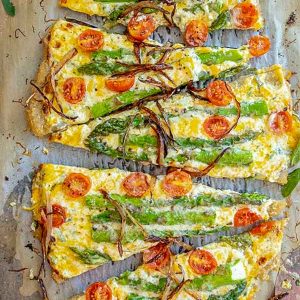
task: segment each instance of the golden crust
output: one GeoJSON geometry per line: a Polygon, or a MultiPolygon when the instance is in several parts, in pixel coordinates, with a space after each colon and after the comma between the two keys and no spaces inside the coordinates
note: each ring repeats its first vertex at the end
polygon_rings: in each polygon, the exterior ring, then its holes
{"type": "MultiPolygon", "coordinates": [[[[26,114],[29,126],[34,135],[41,137],[46,135],[52,132],[47,123],[46,114],[47,110],[45,110],[45,103],[38,96],[36,89],[32,87],[32,97],[30,97],[28,104],[27,102],[26,114]]],[[[38,86],[40,86],[44,84],[48,75],[50,71],[48,56],[48,42],[51,34],[47,34],[47,36],[43,39],[44,49],[43,58],[42,62],[39,67],[37,75],[35,81],[38,86]]]]}

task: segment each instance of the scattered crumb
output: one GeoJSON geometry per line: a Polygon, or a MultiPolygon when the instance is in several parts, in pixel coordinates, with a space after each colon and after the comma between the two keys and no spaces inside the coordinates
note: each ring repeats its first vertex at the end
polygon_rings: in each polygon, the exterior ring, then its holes
{"type": "Polygon", "coordinates": [[[282,286],[281,284],[282,288],[287,289],[291,290],[290,289],[292,288],[292,284],[290,280],[288,279],[286,279],[282,281],[282,286]]]}
{"type": "Polygon", "coordinates": [[[289,15],[288,22],[287,20],[286,25],[290,25],[289,26],[294,24],[296,22],[297,16],[296,18],[296,14],[297,13],[293,12],[289,15]]]}
{"type": "Polygon", "coordinates": [[[44,153],[42,154],[48,155],[49,151],[47,148],[43,147],[42,152],[44,153]]]}
{"type": "Polygon", "coordinates": [[[31,156],[31,151],[28,150],[22,143],[18,142],[15,143],[20,146],[23,150],[22,155],[29,156],[31,156]]]}
{"type": "Polygon", "coordinates": [[[13,201],[12,203],[11,201],[9,205],[12,207],[15,207],[16,206],[16,202],[13,201]]]}
{"type": "Polygon", "coordinates": [[[32,267],[29,271],[29,277],[32,281],[35,277],[33,271],[32,267]]]}

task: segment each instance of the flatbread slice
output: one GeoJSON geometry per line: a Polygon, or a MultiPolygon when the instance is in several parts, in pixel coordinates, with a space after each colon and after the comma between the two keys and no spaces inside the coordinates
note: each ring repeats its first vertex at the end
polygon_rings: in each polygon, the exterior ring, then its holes
{"type": "Polygon", "coordinates": [[[50,140],[56,142],[85,149],[112,157],[119,157],[167,167],[180,167],[190,171],[197,176],[209,175],[213,177],[240,178],[255,178],[272,182],[286,183],[291,154],[296,145],[300,135],[300,129],[299,120],[293,116],[292,103],[288,73],[278,65],[274,65],[265,69],[253,70],[253,74],[242,76],[230,82],[217,80],[209,83],[206,89],[179,93],[165,99],[149,102],[137,108],[129,108],[122,112],[93,120],[84,124],[70,127],[65,131],[50,135],[50,140]],[[217,93],[225,94],[220,98],[217,93]]]}
{"type": "Polygon", "coordinates": [[[74,297],[73,300],[93,299],[93,295],[101,295],[101,300],[109,300],[113,299],[124,300],[150,300],[167,299],[188,300],[196,299],[207,300],[224,299],[247,300],[255,299],[261,280],[267,280],[269,272],[278,270],[284,226],[286,222],[283,220],[270,223],[265,223],[251,232],[222,238],[219,242],[212,243],[200,248],[178,255],[171,255],[168,249],[161,244],[148,250],[144,254],[144,263],[133,272],[127,271],[117,278],[111,278],[104,282],[97,282],[90,285],[86,290],[84,295],[74,297]],[[148,263],[149,259],[153,261],[148,263]]]}
{"type": "Polygon", "coordinates": [[[107,27],[119,23],[126,25],[132,20],[138,12],[139,18],[153,18],[154,23],[153,30],[159,26],[178,26],[182,32],[185,32],[188,24],[195,20],[201,20],[210,31],[221,29],[253,29],[257,30],[263,27],[263,19],[258,0],[244,0],[240,1],[236,0],[231,1],[219,0],[205,0],[200,2],[195,0],[187,1],[179,0],[154,2],[156,1],[107,1],[85,0],[59,0],[61,6],[76,11],[92,15],[102,16],[107,18],[107,27]]]}
{"type": "Polygon", "coordinates": [[[190,237],[213,232],[226,231],[234,227],[246,226],[264,220],[268,220],[273,216],[280,214],[286,205],[285,201],[278,201],[270,199],[263,195],[255,193],[251,194],[217,190],[201,184],[193,183],[189,174],[181,171],[176,171],[164,176],[155,177],[142,173],[131,173],[117,169],[95,170],[51,164],[42,164],[37,172],[33,183],[32,192],[33,217],[37,225],[37,231],[40,235],[42,241],[43,249],[48,249],[47,258],[53,270],[53,275],[56,280],[61,280],[71,278],[110,261],[122,260],[134,254],[142,251],[154,245],[161,240],[167,240],[177,237],[186,236],[190,237]]]}
{"type": "Polygon", "coordinates": [[[92,119],[101,117],[125,106],[136,103],[142,99],[154,97],[162,94],[166,95],[170,93],[170,89],[186,85],[191,81],[205,80],[218,77],[222,78],[238,73],[247,68],[247,63],[252,56],[249,50],[249,46],[243,46],[238,49],[198,47],[194,48],[187,48],[180,44],[166,46],[150,41],[137,45],[124,35],[107,33],[102,30],[60,20],[53,25],[44,41],[44,59],[40,67],[33,89],[34,94],[30,98],[28,102],[27,114],[30,127],[35,135],[40,136],[64,130],[72,125],[85,123],[92,119]]]}

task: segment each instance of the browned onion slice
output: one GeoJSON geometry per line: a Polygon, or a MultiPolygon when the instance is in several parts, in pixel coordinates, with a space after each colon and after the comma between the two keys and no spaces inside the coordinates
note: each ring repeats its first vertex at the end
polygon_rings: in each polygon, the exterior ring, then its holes
{"type": "Polygon", "coordinates": [[[239,102],[236,98],[234,94],[231,89],[225,81],[226,90],[227,89],[228,91],[233,97],[234,102],[237,109],[237,116],[234,123],[232,125],[222,136],[217,139],[218,140],[222,139],[223,138],[231,132],[237,125],[241,115],[241,107],[239,102]]]}
{"type": "Polygon", "coordinates": [[[125,233],[126,221],[126,214],[124,211],[123,207],[116,201],[111,198],[105,190],[101,189],[100,188],[100,192],[106,200],[108,200],[116,209],[120,215],[121,219],[121,228],[117,243],[118,249],[121,258],[123,256],[123,252],[122,241],[125,233]]]}
{"type": "Polygon", "coordinates": [[[153,2],[151,1],[141,1],[136,4],[132,5],[126,9],[120,14],[118,18],[122,18],[126,16],[130,13],[133,12],[136,14],[145,8],[155,9],[163,13],[164,14],[168,14],[170,13],[166,10],[162,8],[153,2]]]}
{"type": "Polygon", "coordinates": [[[56,109],[52,102],[50,100],[44,93],[40,87],[38,87],[36,83],[34,83],[31,79],[30,83],[38,92],[42,97],[45,101],[46,99],[46,105],[55,112],[62,117],[70,120],[74,120],[78,118],[77,116],[75,117],[71,117],[66,115],[62,112],[56,109]]]}

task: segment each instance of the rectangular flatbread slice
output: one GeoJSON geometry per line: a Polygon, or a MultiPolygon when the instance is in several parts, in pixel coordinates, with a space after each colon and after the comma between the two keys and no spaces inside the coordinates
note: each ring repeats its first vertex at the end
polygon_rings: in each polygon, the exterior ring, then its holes
{"type": "Polygon", "coordinates": [[[90,285],[86,290],[84,295],[72,297],[73,300],[91,299],[98,292],[101,296],[101,300],[157,300],[161,299],[192,300],[196,299],[207,300],[222,300],[226,299],[243,300],[250,300],[255,298],[262,280],[267,280],[270,271],[276,271],[279,265],[282,240],[285,220],[265,224],[254,232],[220,238],[219,242],[212,243],[185,253],[171,256],[166,246],[159,245],[145,252],[143,258],[145,263],[132,272],[128,271],[117,277],[110,278],[105,282],[97,282],[90,285]],[[147,263],[150,259],[154,261],[147,263]]]}
{"type": "Polygon", "coordinates": [[[159,100],[160,107],[156,102],[149,102],[141,108],[128,109],[122,112],[93,120],[84,124],[71,127],[64,131],[51,135],[50,140],[75,147],[84,148],[97,153],[161,165],[167,167],[179,167],[198,171],[213,167],[208,174],[213,177],[240,178],[255,178],[283,184],[287,182],[287,172],[292,151],[296,147],[300,134],[299,120],[293,116],[291,94],[287,74],[278,64],[270,67],[254,71],[252,75],[242,76],[231,82],[216,81],[230,89],[232,98],[227,105],[215,105],[207,101],[208,88],[198,93],[194,92],[190,93],[181,92],[166,99],[159,100]],[[224,154],[215,165],[215,160],[223,153],[224,154]],[[227,153],[222,152],[227,148],[227,153]],[[153,126],[154,122],[158,128],[153,126]]]}
{"type": "Polygon", "coordinates": [[[217,190],[201,184],[193,183],[189,174],[181,171],[176,171],[164,176],[155,177],[142,173],[128,172],[117,169],[95,170],[51,164],[42,164],[36,174],[32,188],[33,217],[36,222],[41,238],[44,249],[49,249],[47,256],[53,271],[54,278],[58,280],[71,278],[110,261],[122,260],[155,245],[159,240],[184,236],[190,237],[213,232],[226,231],[235,226],[245,226],[260,220],[268,220],[273,216],[280,214],[286,205],[285,201],[278,201],[270,199],[263,195],[255,193],[251,194],[217,190]]]}
{"type": "Polygon", "coordinates": [[[53,25],[44,41],[45,56],[38,73],[33,94],[28,102],[27,113],[30,127],[35,135],[42,136],[65,129],[71,125],[85,123],[92,119],[101,117],[125,106],[135,103],[139,100],[165,93],[164,88],[175,88],[186,84],[191,81],[206,80],[212,78],[223,78],[240,72],[247,67],[247,63],[251,57],[248,46],[243,46],[238,49],[198,47],[194,48],[187,48],[180,44],[165,47],[151,40],[138,47],[124,35],[107,33],[101,30],[60,20],[53,25]],[[88,47],[88,37],[96,42],[88,47]]]}
{"type": "Polygon", "coordinates": [[[194,20],[200,20],[206,24],[210,31],[221,29],[253,29],[257,30],[263,27],[263,20],[258,0],[244,0],[240,1],[236,0],[231,1],[219,0],[206,0],[202,1],[192,0],[187,1],[183,0],[159,1],[160,2],[150,1],[112,1],[82,0],[59,0],[60,5],[69,9],[91,15],[96,15],[106,17],[108,26],[118,23],[127,25],[130,21],[136,12],[142,18],[143,16],[153,18],[155,27],[164,26],[178,26],[182,32],[185,32],[187,25],[194,20]]]}

